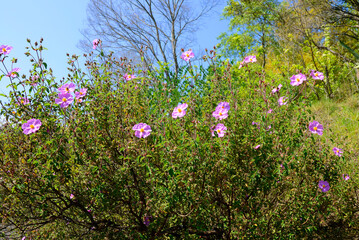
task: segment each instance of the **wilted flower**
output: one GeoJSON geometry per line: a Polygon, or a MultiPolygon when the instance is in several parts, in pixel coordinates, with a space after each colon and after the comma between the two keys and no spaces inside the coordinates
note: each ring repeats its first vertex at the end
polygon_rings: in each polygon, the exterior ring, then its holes
{"type": "Polygon", "coordinates": [[[248,56],[244,58],[243,62],[246,63],[253,63],[257,61],[256,56],[252,55],[254,56],[248,56]]]}
{"type": "Polygon", "coordinates": [[[228,111],[225,109],[219,108],[221,109],[215,110],[212,114],[212,116],[216,118],[217,119],[224,119],[228,117],[228,111]]]}
{"type": "Polygon", "coordinates": [[[309,126],[309,130],[313,133],[320,135],[324,134],[323,133],[323,127],[319,122],[315,121],[314,121],[310,123],[309,126]]]}
{"type": "Polygon", "coordinates": [[[31,133],[34,133],[39,130],[39,129],[42,124],[40,120],[38,119],[31,119],[26,122],[27,123],[22,124],[23,133],[27,135],[31,133]]]}
{"type": "Polygon", "coordinates": [[[185,103],[181,104],[180,104],[176,107],[174,109],[172,113],[172,117],[175,118],[180,117],[178,118],[185,116],[186,112],[186,108],[189,106],[185,103]]]}
{"type": "Polygon", "coordinates": [[[335,154],[336,155],[340,157],[342,156],[343,150],[336,147],[334,147],[333,150],[335,154]]]}
{"type": "Polygon", "coordinates": [[[301,85],[305,80],[306,82],[306,76],[304,74],[300,73],[296,75],[294,75],[290,78],[291,82],[290,84],[293,86],[297,86],[301,85]]]}
{"type": "Polygon", "coordinates": [[[9,77],[13,77],[13,78],[17,77],[18,73],[21,69],[19,68],[15,68],[11,70],[11,72],[6,75],[9,77]]]}
{"type": "Polygon", "coordinates": [[[319,181],[318,187],[319,185],[319,187],[322,191],[323,192],[327,192],[330,188],[330,186],[328,182],[326,181],[319,181]]]}
{"type": "Polygon", "coordinates": [[[60,105],[61,108],[65,108],[69,106],[69,103],[70,105],[73,101],[73,98],[71,94],[69,93],[59,93],[58,95],[58,99],[55,100],[56,105],[57,104],[61,104],[60,105]]]}
{"type": "MultiPolygon", "coordinates": [[[[217,132],[218,136],[219,137],[223,137],[225,134],[227,129],[224,125],[224,124],[219,123],[214,129],[214,132],[217,132]]],[[[212,135],[214,135],[213,133],[212,135]]]]}
{"type": "Polygon", "coordinates": [[[74,92],[76,88],[76,85],[73,83],[68,83],[66,84],[65,84],[59,88],[58,87],[58,91],[62,93],[62,94],[74,92]]]}
{"type": "Polygon", "coordinates": [[[285,105],[287,104],[286,100],[289,98],[286,97],[280,97],[278,100],[278,102],[280,106],[285,105]]]}
{"type": "Polygon", "coordinates": [[[282,85],[283,84],[279,84],[278,87],[273,89],[272,92],[272,93],[276,93],[277,92],[281,89],[282,85]]]}
{"type": "Polygon", "coordinates": [[[258,149],[261,145],[258,145],[254,147],[254,149],[258,149]]]}
{"type": "Polygon", "coordinates": [[[143,225],[149,226],[151,217],[149,216],[145,216],[144,219],[143,223],[145,224],[143,225]]]}
{"type": "Polygon", "coordinates": [[[13,48],[12,46],[5,45],[1,45],[0,48],[0,56],[1,54],[6,55],[8,55],[11,51],[13,48]]]}
{"type": "Polygon", "coordinates": [[[228,111],[230,110],[230,106],[228,102],[221,102],[217,105],[216,110],[218,110],[222,109],[228,111]]]}
{"type": "Polygon", "coordinates": [[[95,49],[99,46],[101,45],[101,40],[99,39],[94,39],[93,42],[93,49],[95,49]]]}
{"type": "Polygon", "coordinates": [[[140,124],[136,124],[132,129],[133,130],[135,130],[135,136],[139,138],[145,138],[150,135],[151,131],[152,131],[150,126],[144,123],[138,123],[140,124]]]}
{"type": "Polygon", "coordinates": [[[323,80],[324,78],[324,76],[322,72],[317,72],[319,71],[312,70],[310,75],[311,75],[312,78],[316,80],[323,80]]]}
{"type": "Polygon", "coordinates": [[[181,55],[181,59],[185,60],[186,61],[190,61],[190,59],[194,57],[194,54],[191,49],[187,51],[182,53],[181,55]]]}
{"type": "Polygon", "coordinates": [[[350,176],[347,174],[342,174],[342,178],[346,181],[350,179],[350,176]]]}
{"type": "Polygon", "coordinates": [[[81,88],[79,92],[75,92],[76,99],[79,99],[85,96],[87,92],[87,89],[85,88],[81,88]]]}

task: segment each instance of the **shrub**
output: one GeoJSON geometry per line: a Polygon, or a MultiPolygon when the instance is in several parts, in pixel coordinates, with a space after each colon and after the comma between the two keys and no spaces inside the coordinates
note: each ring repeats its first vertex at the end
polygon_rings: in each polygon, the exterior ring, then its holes
{"type": "Polygon", "coordinates": [[[324,126],[323,135],[315,134],[309,124],[315,120],[307,110],[308,101],[302,92],[307,86],[306,80],[301,86],[291,86],[288,79],[282,79],[283,87],[273,94],[274,85],[259,71],[254,71],[255,63],[251,62],[239,69],[234,69],[230,63],[217,61],[215,57],[208,56],[212,63],[207,69],[194,67],[190,60],[177,79],[170,79],[165,73],[168,66],[162,65],[155,72],[133,67],[127,59],[116,60],[111,54],[85,55],[87,72],[80,70],[76,55],[69,58],[70,73],[65,85],[64,79],[57,83],[41,57],[42,46],[31,45],[36,54],[27,53],[33,63],[30,77],[3,77],[3,81],[10,80],[11,92],[6,96],[9,101],[1,109],[7,120],[0,135],[1,156],[0,187],[2,207],[0,213],[3,222],[16,227],[21,234],[38,239],[166,239],[235,239],[264,238],[292,239],[315,235],[331,220],[345,224],[353,221],[351,204],[340,215],[338,210],[348,202],[355,202],[353,192],[348,191],[350,182],[342,179],[342,157],[336,156],[326,143],[325,135],[328,130],[324,126]],[[177,107],[185,112],[172,119],[172,111],[177,107]],[[320,181],[327,181],[331,187],[318,185],[320,181]],[[349,201],[341,198],[343,188],[349,201]]]}

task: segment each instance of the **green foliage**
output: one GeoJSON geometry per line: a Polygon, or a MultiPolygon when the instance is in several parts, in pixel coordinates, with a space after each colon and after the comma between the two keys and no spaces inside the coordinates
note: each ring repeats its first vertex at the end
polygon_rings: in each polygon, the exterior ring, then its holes
{"type": "MultiPolygon", "coordinates": [[[[0,216],[4,224],[14,225],[24,235],[38,239],[158,239],[293,239],[315,236],[327,223],[340,222],[344,227],[356,223],[353,213],[355,203],[354,182],[342,180],[344,157],[335,156],[327,142],[327,127],[323,136],[311,134],[307,125],[314,119],[307,107],[308,101],[305,95],[306,83],[297,88],[285,84],[279,93],[270,93],[275,86],[255,63],[239,69],[228,61],[218,61],[213,51],[205,58],[211,61],[208,69],[190,64],[181,70],[178,79],[168,79],[165,73],[168,69],[162,64],[155,72],[137,71],[137,79],[125,82],[122,76],[134,69],[125,59],[118,61],[110,55],[88,56],[86,73],[80,69],[75,55],[69,59],[71,74],[68,80],[76,84],[78,89],[85,87],[88,91],[82,102],[76,101],[67,108],[60,108],[54,101],[57,96],[57,90],[64,82],[56,83],[48,70],[35,57],[32,75],[39,76],[36,86],[31,86],[32,78],[12,79],[9,102],[1,109],[7,120],[0,134],[0,155],[2,162],[0,169],[0,200],[2,204],[0,216]],[[230,103],[229,117],[220,121],[211,116],[217,104],[224,101],[230,103]],[[42,125],[37,132],[27,135],[23,134],[21,124],[32,118],[41,119],[42,125]],[[136,138],[132,126],[142,122],[151,126],[152,132],[147,138],[136,138]],[[188,103],[186,115],[182,118],[173,119],[170,114],[178,103],[188,103]],[[219,121],[229,129],[224,137],[212,136],[211,130],[219,121]],[[323,194],[318,188],[319,179],[330,182],[331,190],[323,194]],[[15,104],[20,96],[30,98],[30,105],[15,104]],[[281,106],[277,105],[280,96],[289,97],[288,104],[281,106]]],[[[345,153],[345,160],[351,156],[345,153]]]]}

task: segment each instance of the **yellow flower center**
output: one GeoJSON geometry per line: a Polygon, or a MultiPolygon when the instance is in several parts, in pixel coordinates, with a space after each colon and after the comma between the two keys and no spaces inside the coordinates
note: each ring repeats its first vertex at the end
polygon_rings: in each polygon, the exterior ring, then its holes
{"type": "Polygon", "coordinates": [[[317,127],[313,127],[313,128],[316,132],[317,128],[317,127]]]}
{"type": "Polygon", "coordinates": [[[216,131],[219,133],[222,131],[219,129],[216,131]]]}
{"type": "Polygon", "coordinates": [[[179,108],[178,111],[180,114],[182,111],[182,109],[179,108]]]}
{"type": "Polygon", "coordinates": [[[222,116],[222,112],[219,112],[219,115],[222,116]]]}
{"type": "Polygon", "coordinates": [[[63,98],[62,101],[65,102],[68,100],[65,98],[63,98]]]}
{"type": "Polygon", "coordinates": [[[35,127],[32,123],[30,126],[31,129],[34,129],[35,127]]]}
{"type": "Polygon", "coordinates": [[[323,184],[322,187],[323,188],[325,188],[327,186],[323,184]]]}
{"type": "Polygon", "coordinates": [[[142,128],[141,127],[140,132],[144,132],[144,129],[142,128]]]}
{"type": "Polygon", "coordinates": [[[80,95],[83,95],[82,91],[81,93],[80,91],[80,95]]]}
{"type": "Polygon", "coordinates": [[[318,76],[318,73],[313,74],[316,76],[318,76]]]}
{"type": "Polygon", "coordinates": [[[339,149],[335,152],[339,153],[339,149]]]}
{"type": "Polygon", "coordinates": [[[1,50],[5,53],[6,52],[6,48],[4,48],[1,50]]]}
{"type": "Polygon", "coordinates": [[[21,103],[24,104],[24,100],[21,100],[21,103]]]}
{"type": "Polygon", "coordinates": [[[223,109],[224,109],[224,106],[220,107],[223,109]]]}
{"type": "Polygon", "coordinates": [[[300,79],[298,78],[295,80],[298,82],[300,82],[300,79]]]}
{"type": "Polygon", "coordinates": [[[69,91],[69,88],[67,87],[64,89],[67,91],[69,91]]]}
{"type": "Polygon", "coordinates": [[[249,60],[251,63],[253,61],[251,57],[249,60]]]}

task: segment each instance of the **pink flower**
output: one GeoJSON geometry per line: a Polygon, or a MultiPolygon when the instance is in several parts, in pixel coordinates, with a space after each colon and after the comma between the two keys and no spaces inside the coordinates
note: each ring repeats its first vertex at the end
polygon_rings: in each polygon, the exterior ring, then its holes
{"type": "Polygon", "coordinates": [[[325,192],[329,191],[330,187],[329,183],[326,181],[319,181],[319,185],[318,183],[319,188],[323,191],[321,192],[325,192]]]}
{"type": "Polygon", "coordinates": [[[101,40],[99,39],[94,39],[93,42],[93,49],[95,49],[99,46],[101,45],[101,40]]]}
{"type": "Polygon", "coordinates": [[[294,75],[290,78],[291,82],[290,84],[293,86],[297,86],[301,85],[305,80],[306,82],[306,76],[304,74],[300,73],[296,75],[294,75]]]}
{"type": "Polygon", "coordinates": [[[1,54],[6,55],[8,55],[11,51],[13,48],[12,46],[5,45],[1,45],[0,48],[0,56],[1,54]]]}
{"type": "Polygon", "coordinates": [[[15,104],[19,105],[21,104],[24,105],[29,104],[29,100],[25,97],[19,97],[18,100],[19,101],[15,104]]]}
{"type": "Polygon", "coordinates": [[[220,109],[228,111],[230,110],[230,106],[228,102],[221,102],[217,105],[216,110],[222,110],[220,109]]]}
{"type": "Polygon", "coordinates": [[[216,118],[217,119],[224,119],[228,117],[228,111],[225,109],[219,108],[221,109],[215,110],[212,114],[212,116],[216,118]]]}
{"type": "Polygon", "coordinates": [[[75,92],[76,99],[79,99],[85,96],[87,92],[87,89],[85,88],[81,88],[79,92],[75,92]]]}
{"type": "Polygon", "coordinates": [[[186,112],[186,108],[189,106],[185,103],[183,104],[181,104],[174,108],[174,109],[172,113],[172,117],[175,118],[180,117],[178,118],[185,116],[186,112]]]}
{"type": "Polygon", "coordinates": [[[323,133],[323,127],[319,122],[315,121],[311,122],[309,125],[309,129],[312,133],[320,135],[324,134],[323,133]]]}
{"type": "Polygon", "coordinates": [[[73,199],[74,197],[74,195],[72,194],[70,194],[70,199],[73,199]]]}
{"type": "Polygon", "coordinates": [[[272,111],[274,110],[270,109],[266,112],[268,113],[272,113],[272,111]]]}
{"type": "Polygon", "coordinates": [[[75,88],[76,90],[76,85],[73,83],[69,83],[65,84],[59,88],[58,89],[59,92],[63,94],[68,93],[74,92],[75,88]]]}
{"type": "Polygon", "coordinates": [[[126,81],[127,81],[131,80],[135,78],[135,75],[131,75],[126,73],[124,76],[123,76],[126,81]]]}
{"type": "Polygon", "coordinates": [[[323,80],[324,78],[324,76],[322,72],[317,72],[319,71],[312,70],[310,75],[311,75],[312,78],[316,80],[323,80]]]}
{"type": "Polygon", "coordinates": [[[27,135],[31,133],[34,133],[39,130],[39,129],[42,124],[40,120],[38,119],[31,119],[26,122],[27,123],[22,124],[23,133],[27,135]]]}
{"type": "Polygon", "coordinates": [[[145,138],[150,135],[151,131],[152,131],[150,126],[144,123],[138,123],[140,124],[136,124],[132,129],[133,130],[135,130],[135,136],[139,138],[145,138]]]}
{"type": "Polygon", "coordinates": [[[58,95],[58,99],[55,100],[56,105],[57,104],[61,104],[60,105],[61,108],[65,108],[69,106],[73,101],[73,98],[71,94],[69,93],[59,93],[58,95]]]}
{"type": "Polygon", "coordinates": [[[261,145],[258,145],[254,147],[254,149],[258,149],[261,145]]]}
{"type": "Polygon", "coordinates": [[[14,78],[18,76],[18,72],[22,69],[18,68],[13,68],[15,69],[12,69],[10,73],[6,75],[9,77],[13,77],[14,78]]]}
{"type": "Polygon", "coordinates": [[[194,54],[191,49],[187,51],[182,53],[181,56],[182,59],[188,62],[189,60],[190,62],[190,59],[194,57],[194,54]]]}
{"type": "Polygon", "coordinates": [[[243,60],[242,62],[240,62],[239,68],[240,70],[243,66],[244,64],[243,60]]]}
{"type": "Polygon", "coordinates": [[[243,62],[246,63],[253,63],[257,61],[256,56],[252,55],[254,56],[248,56],[244,58],[243,62]]]}
{"type": "MultiPolygon", "coordinates": [[[[224,137],[225,134],[227,129],[224,125],[224,124],[219,123],[214,129],[214,132],[217,132],[219,138],[220,137],[224,137]]],[[[213,133],[212,135],[214,135],[213,133]]]]}
{"type": "Polygon", "coordinates": [[[288,103],[286,101],[289,99],[286,97],[280,97],[278,100],[278,102],[280,106],[285,105],[288,103]]]}
{"type": "Polygon", "coordinates": [[[280,88],[281,90],[282,84],[279,84],[278,87],[273,89],[272,92],[273,93],[279,92],[280,88]]]}
{"type": "Polygon", "coordinates": [[[342,178],[346,181],[350,179],[350,176],[347,174],[342,174],[342,178]]]}
{"type": "Polygon", "coordinates": [[[342,156],[343,150],[335,147],[334,146],[333,151],[335,154],[336,155],[340,157],[342,156]]]}

